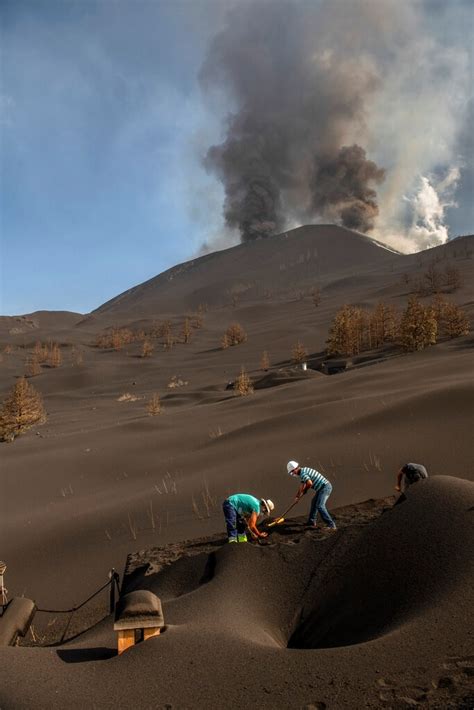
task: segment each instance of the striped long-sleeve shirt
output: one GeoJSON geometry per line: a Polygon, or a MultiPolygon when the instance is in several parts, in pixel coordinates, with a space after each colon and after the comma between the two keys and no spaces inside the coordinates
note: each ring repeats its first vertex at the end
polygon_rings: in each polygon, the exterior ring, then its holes
{"type": "Polygon", "coordinates": [[[312,481],[312,488],[316,491],[321,488],[329,482],[322,474],[315,470],[309,467],[301,467],[299,474],[301,482],[305,484],[308,480],[312,481]]]}

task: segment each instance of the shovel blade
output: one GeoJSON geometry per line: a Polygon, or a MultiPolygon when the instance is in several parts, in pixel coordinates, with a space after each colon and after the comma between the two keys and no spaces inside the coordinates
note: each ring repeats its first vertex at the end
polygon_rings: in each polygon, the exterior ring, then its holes
{"type": "Polygon", "coordinates": [[[281,517],[276,519],[275,520],[268,524],[268,527],[274,526],[280,524],[284,522],[285,518],[281,517]]]}

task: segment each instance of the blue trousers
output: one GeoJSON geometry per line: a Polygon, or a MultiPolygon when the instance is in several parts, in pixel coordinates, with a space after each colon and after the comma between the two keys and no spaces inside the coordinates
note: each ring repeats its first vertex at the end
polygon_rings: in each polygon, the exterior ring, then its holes
{"type": "Polygon", "coordinates": [[[238,513],[234,506],[233,507],[227,498],[223,503],[223,510],[227,528],[228,538],[237,538],[237,536],[245,533],[247,525],[245,521],[238,513]]]}
{"type": "Polygon", "coordinates": [[[336,525],[328,512],[326,507],[326,503],[332,491],[332,486],[329,482],[322,487],[318,489],[314,494],[311,505],[308,523],[312,525],[316,524],[318,512],[320,513],[322,518],[328,527],[334,528],[336,525]]]}

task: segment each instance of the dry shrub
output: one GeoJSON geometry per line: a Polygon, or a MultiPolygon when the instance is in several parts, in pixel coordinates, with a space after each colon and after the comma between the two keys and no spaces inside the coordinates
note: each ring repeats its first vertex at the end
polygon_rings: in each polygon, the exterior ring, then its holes
{"type": "Polygon", "coordinates": [[[170,381],[167,386],[167,387],[171,389],[180,387],[184,386],[188,384],[188,382],[181,379],[175,375],[173,376],[172,376],[170,381]]]}
{"type": "Polygon", "coordinates": [[[162,407],[159,395],[157,393],[153,393],[150,399],[147,404],[147,411],[150,416],[154,416],[159,415],[162,411],[162,407]]]}
{"type": "Polygon", "coordinates": [[[117,398],[117,401],[121,402],[122,401],[136,401],[140,399],[140,397],[136,395],[129,393],[124,393],[117,398]]]}
{"type": "Polygon", "coordinates": [[[128,328],[123,327],[119,328],[111,328],[106,330],[98,335],[95,342],[95,347],[102,349],[108,349],[121,350],[123,346],[132,343],[135,339],[135,334],[128,328]]]}
{"type": "Polygon", "coordinates": [[[217,429],[209,431],[209,438],[212,439],[216,439],[222,436],[223,436],[224,432],[222,430],[220,426],[218,426],[217,429]]]}
{"type": "Polygon", "coordinates": [[[186,317],[183,324],[182,329],[182,338],[184,343],[186,344],[190,341],[192,333],[191,323],[189,318],[187,317],[186,317]]]}
{"type": "Polygon", "coordinates": [[[0,413],[0,434],[4,441],[11,441],[36,423],[41,423],[45,421],[46,417],[46,413],[43,406],[41,396],[33,386],[22,376],[16,383],[4,401],[0,413]]]}
{"type": "Polygon", "coordinates": [[[164,345],[163,343],[163,348],[166,350],[171,350],[175,344],[175,339],[172,333],[170,332],[165,338],[164,345]]]}
{"type": "Polygon", "coordinates": [[[8,355],[12,353],[14,349],[12,345],[11,344],[7,344],[4,346],[3,353],[6,355],[8,355]]]}
{"type": "Polygon", "coordinates": [[[146,358],[151,356],[154,350],[152,343],[147,339],[146,338],[143,342],[142,346],[141,355],[142,358],[146,358]]]}
{"type": "Polygon", "coordinates": [[[39,364],[46,363],[49,357],[49,349],[48,345],[44,344],[39,341],[37,341],[34,348],[33,353],[34,356],[37,360],[39,364]]]}
{"type": "Polygon", "coordinates": [[[314,287],[311,293],[313,305],[317,308],[320,304],[321,300],[321,292],[319,287],[314,287]]]}
{"type": "Polygon", "coordinates": [[[191,318],[191,323],[193,328],[198,329],[199,329],[203,327],[204,321],[203,316],[199,314],[193,314],[191,318]]]}
{"type": "Polygon", "coordinates": [[[208,519],[211,517],[213,510],[217,505],[217,497],[211,494],[207,481],[203,481],[203,489],[200,491],[199,504],[193,494],[192,499],[192,509],[194,513],[199,520],[208,519]]]}
{"type": "Polygon", "coordinates": [[[227,329],[221,341],[221,345],[223,349],[243,343],[247,340],[247,336],[244,330],[241,325],[237,323],[232,323],[227,329]]]}
{"type": "Polygon", "coordinates": [[[39,375],[41,372],[41,367],[39,362],[36,356],[33,355],[26,361],[25,374],[26,377],[33,377],[39,375]]]}
{"type": "Polygon", "coordinates": [[[246,396],[253,393],[254,389],[250,378],[248,374],[242,365],[240,376],[236,380],[234,386],[234,391],[237,395],[242,396],[246,396]]]}
{"type": "Polygon", "coordinates": [[[71,351],[71,356],[72,364],[75,366],[82,366],[84,363],[84,354],[82,350],[78,348],[74,347],[73,347],[71,351]]]}

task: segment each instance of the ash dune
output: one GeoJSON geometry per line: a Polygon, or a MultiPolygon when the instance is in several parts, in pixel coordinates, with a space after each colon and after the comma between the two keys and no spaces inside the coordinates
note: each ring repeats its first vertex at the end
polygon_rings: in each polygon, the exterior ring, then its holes
{"type": "MultiPolygon", "coordinates": [[[[472,334],[441,342],[421,352],[403,355],[389,347],[361,354],[346,372],[330,377],[315,369],[323,362],[328,330],[336,311],[347,302],[370,308],[381,300],[402,310],[410,294],[410,286],[431,264],[456,266],[462,282],[451,298],[474,317],[472,237],[465,237],[420,254],[399,255],[350,230],[323,225],[300,228],[267,240],[251,242],[180,265],[116,297],[90,314],[49,313],[0,319],[0,385],[2,397],[22,373],[35,342],[59,341],[64,360],[59,368],[45,367],[30,381],[43,396],[49,419],[9,444],[1,444],[2,509],[0,558],[7,561],[9,594],[33,597],[41,608],[70,608],[103,584],[112,565],[120,571],[129,552],[177,548],[177,560],[157,574],[136,573],[127,583],[149,586],[165,599],[166,634],[116,658],[110,618],[59,648],[0,649],[1,660],[12,670],[0,689],[1,707],[48,707],[51,698],[40,679],[51,676],[59,699],[73,707],[117,705],[127,679],[137,707],[250,707],[257,700],[263,707],[363,707],[409,707],[416,703],[449,709],[467,697],[469,642],[465,622],[472,599],[472,520],[473,340],[472,334]],[[290,457],[320,470],[334,483],[329,505],[342,524],[345,506],[353,506],[350,519],[330,541],[304,533],[297,519],[289,530],[273,534],[269,546],[224,546],[221,499],[238,490],[272,498],[281,512],[296,491],[284,468],[290,457]],[[93,347],[98,334],[111,325],[145,328],[167,317],[175,329],[204,303],[203,325],[189,341],[167,350],[158,342],[150,358],[142,358],[136,342],[115,351],[93,347]],[[400,505],[366,523],[359,501],[390,496],[398,467],[409,459],[425,463],[432,478],[400,505]],[[225,387],[245,367],[256,386],[253,396],[237,397],[225,387]],[[248,340],[222,351],[221,336],[231,322],[242,324],[248,340]],[[294,368],[290,353],[297,340],[308,348],[308,371],[294,368]],[[160,395],[163,413],[150,418],[145,406],[154,391],[160,395]],[[197,538],[209,538],[200,555],[189,557],[197,538]],[[263,350],[269,353],[270,369],[263,373],[260,363],[263,350]],[[319,287],[322,300],[316,309],[309,291],[319,287]],[[184,688],[182,676],[199,678],[199,683],[184,688]],[[19,675],[36,681],[18,686],[19,675]]],[[[304,500],[294,514],[303,515],[310,501],[304,500]]]]}
{"type": "Polygon", "coordinates": [[[409,491],[406,501],[382,513],[375,501],[369,517],[363,506],[340,512],[341,528],[330,540],[311,532],[303,533],[295,518],[273,533],[265,546],[227,546],[217,537],[199,541],[197,555],[192,545],[181,547],[181,558],[148,575],[147,558],[159,561],[166,548],[141,552],[142,563],[126,577],[126,589],[147,588],[162,596],[167,627],[161,637],[136,646],[115,658],[111,617],[74,640],[50,651],[46,649],[8,649],[2,652],[12,670],[2,685],[3,698],[15,698],[15,707],[50,707],[50,689],[38,680],[44,672],[55,689],[55,701],[73,707],[114,707],[129,694],[136,707],[253,707],[256,699],[261,707],[427,707],[440,708],[469,707],[472,664],[470,633],[466,623],[474,598],[466,568],[472,565],[474,484],[454,477],[435,477],[409,491]],[[14,677],[20,673],[33,681],[14,686],[14,677]]]}

